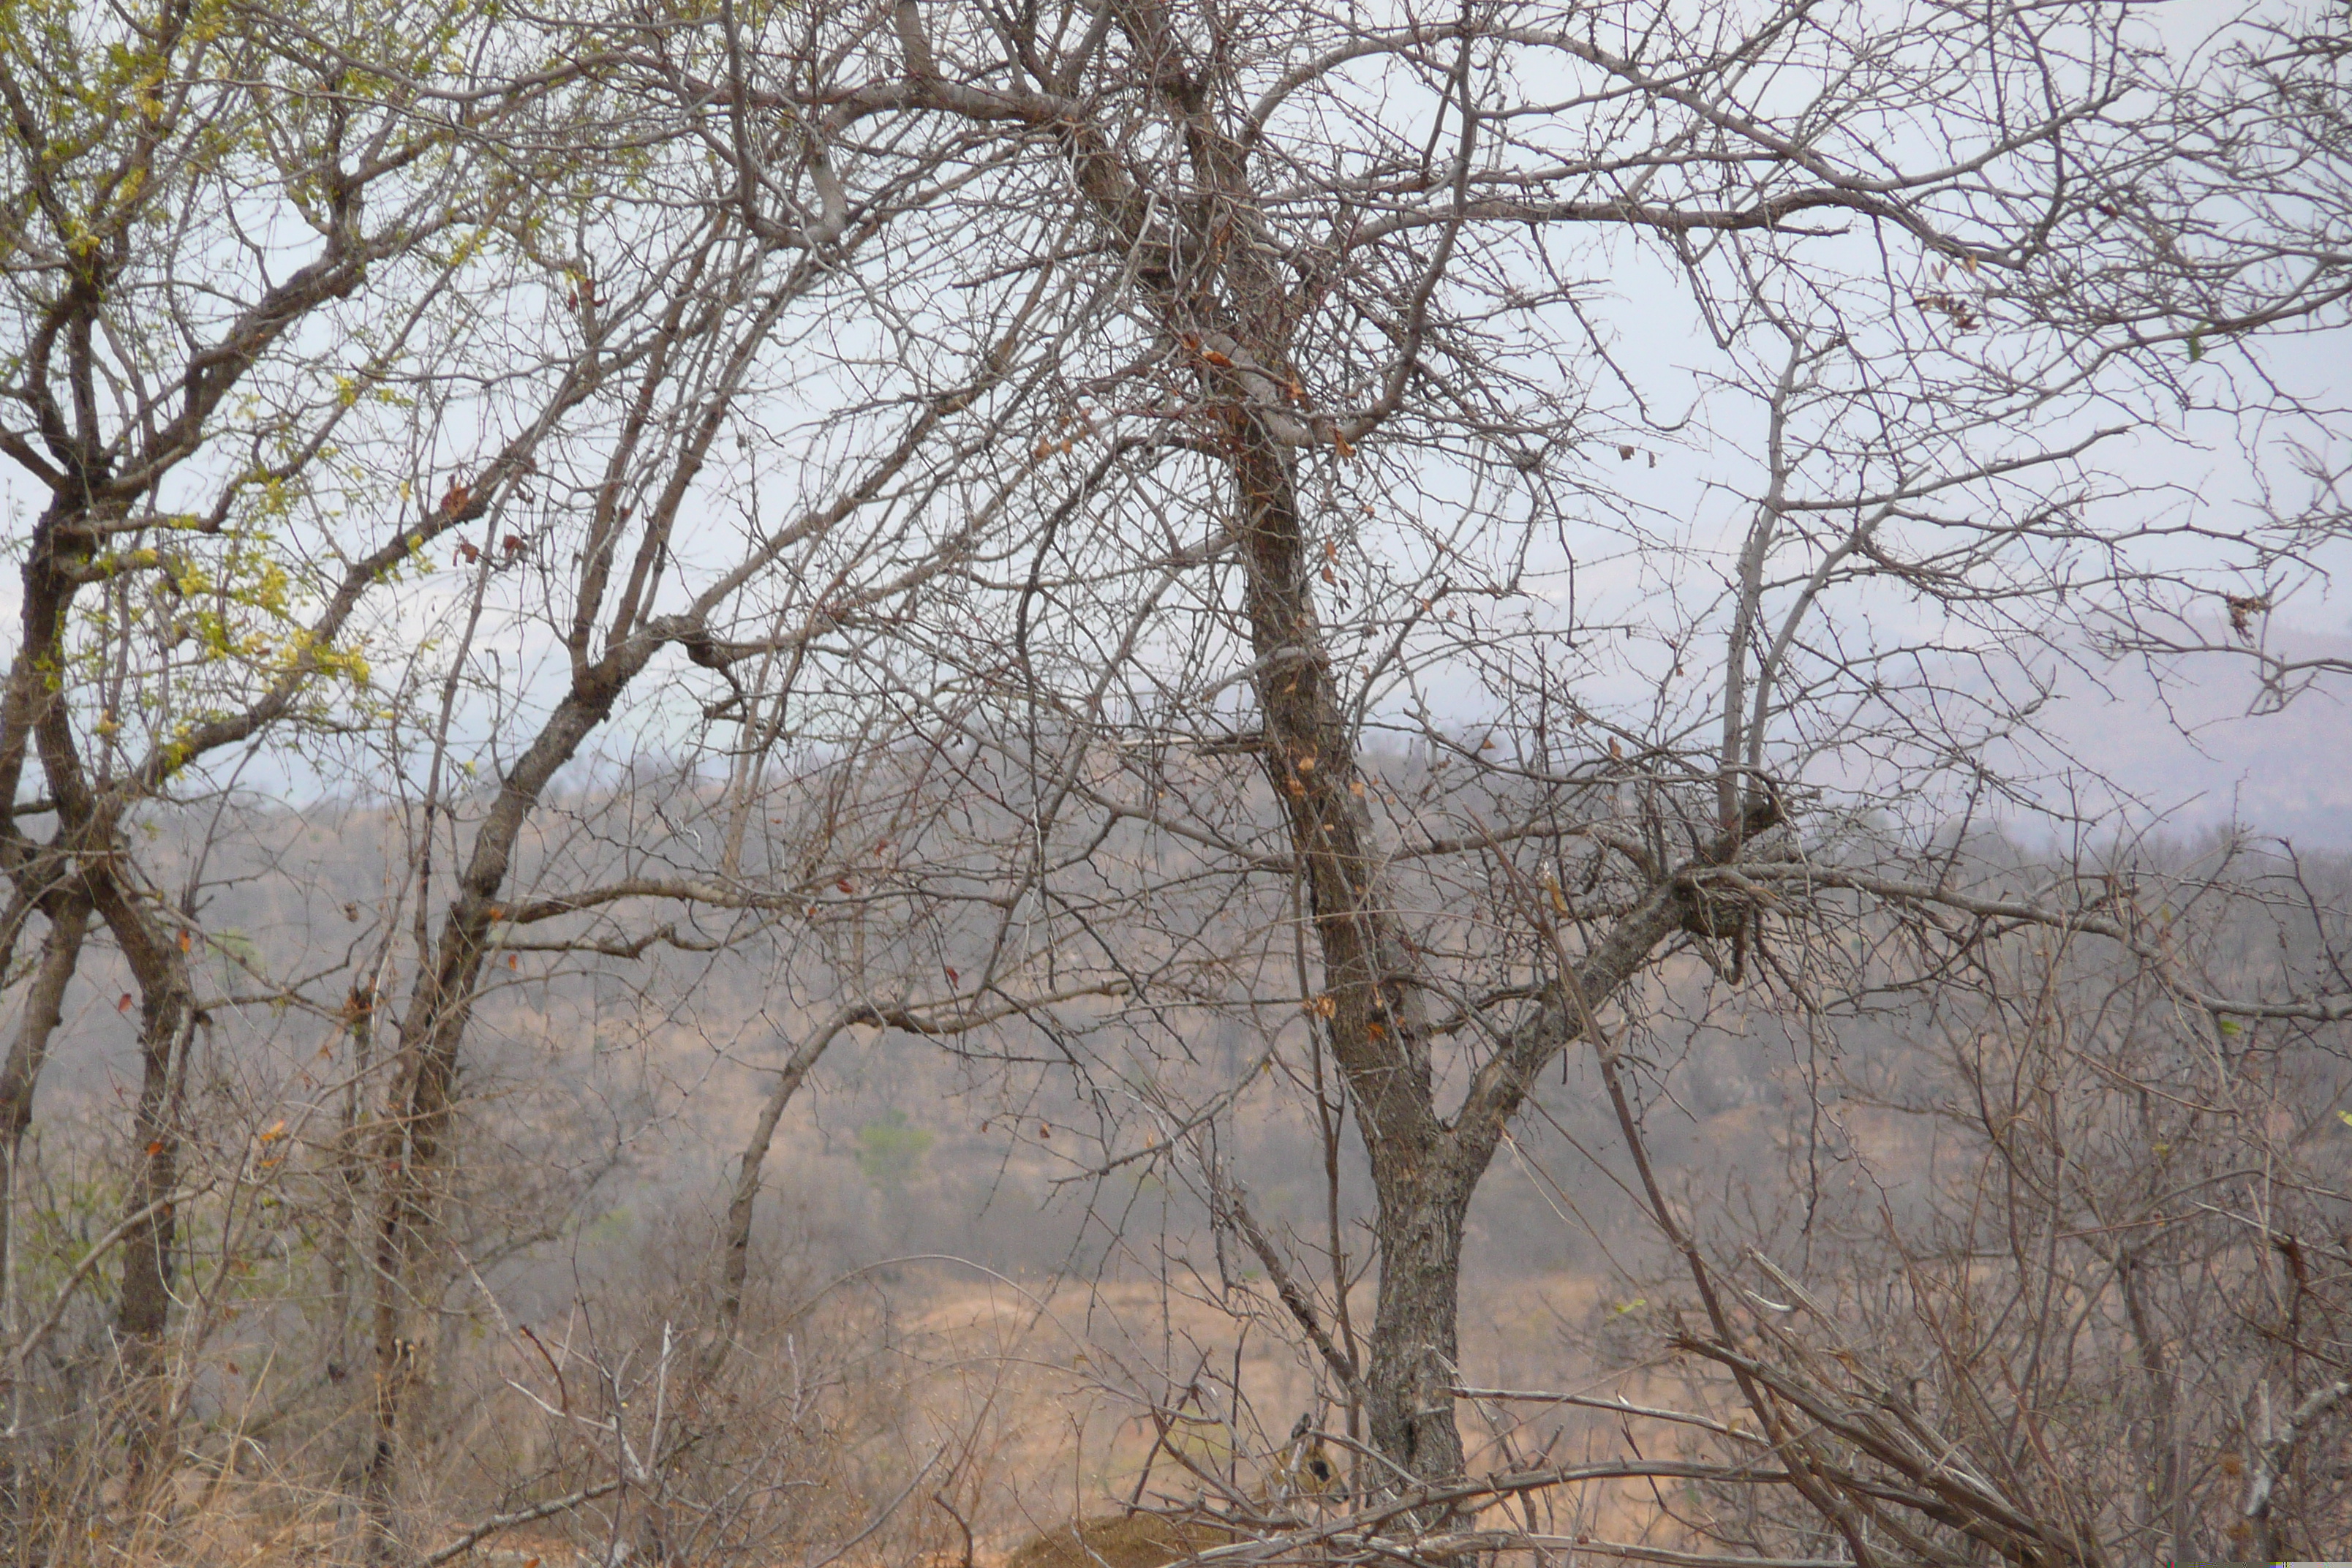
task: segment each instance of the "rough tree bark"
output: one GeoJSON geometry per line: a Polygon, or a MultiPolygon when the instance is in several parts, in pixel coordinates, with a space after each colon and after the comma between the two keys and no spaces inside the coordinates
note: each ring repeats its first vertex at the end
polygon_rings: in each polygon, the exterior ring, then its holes
{"type": "MultiPolygon", "coordinates": [[[[13,1288],[16,1276],[12,1269],[13,1228],[22,1142],[32,1119],[33,1100],[51,1042],[61,1023],[65,994],[79,965],[90,914],[89,903],[77,889],[58,890],[46,905],[49,925],[37,969],[24,1002],[22,1021],[0,1072],[0,1289],[13,1288]]],[[[13,1360],[0,1373],[0,1406],[5,1406],[16,1375],[13,1360]]],[[[15,1330],[13,1317],[0,1325],[15,1330]]]]}

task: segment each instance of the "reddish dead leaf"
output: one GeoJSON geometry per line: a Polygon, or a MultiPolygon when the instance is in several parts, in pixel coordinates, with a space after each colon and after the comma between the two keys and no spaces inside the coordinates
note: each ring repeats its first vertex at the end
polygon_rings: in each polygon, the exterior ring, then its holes
{"type": "Polygon", "coordinates": [[[184,953],[191,951],[193,942],[192,933],[184,928],[178,934],[178,945],[181,951],[184,953]]]}
{"type": "Polygon", "coordinates": [[[131,994],[125,992],[120,996],[117,1006],[119,1013],[126,1013],[132,1005],[134,999],[131,994]]]}
{"type": "Polygon", "coordinates": [[[1041,1122],[1039,1129],[1039,1138],[1045,1140],[1050,1140],[1053,1131],[1049,1124],[1041,1122]]]}
{"type": "Polygon", "coordinates": [[[510,971],[519,971],[519,962],[517,954],[510,953],[507,954],[507,964],[510,971]]]}
{"type": "Polygon", "coordinates": [[[945,969],[945,975],[951,985],[960,984],[960,973],[954,967],[950,966],[945,969]]]}
{"type": "Polygon", "coordinates": [[[855,888],[852,882],[846,878],[836,879],[835,885],[838,890],[845,895],[854,895],[855,888]]]}
{"type": "Polygon", "coordinates": [[[146,1146],[145,1152],[148,1156],[152,1157],[162,1154],[165,1146],[161,1140],[150,1142],[146,1146]]]}

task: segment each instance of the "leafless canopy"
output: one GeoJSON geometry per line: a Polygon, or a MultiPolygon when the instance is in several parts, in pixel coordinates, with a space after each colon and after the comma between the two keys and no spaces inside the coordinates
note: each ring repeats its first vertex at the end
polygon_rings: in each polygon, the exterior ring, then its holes
{"type": "MultiPolygon", "coordinates": [[[[27,524],[0,746],[8,892],[0,951],[19,1011],[0,1092],[12,1487],[62,1469],[26,1421],[120,1422],[119,1500],[150,1497],[174,1467],[239,1260],[301,1210],[320,1379],[367,1385],[305,1406],[371,1559],[447,1561],[499,1530],[608,1506],[612,1551],[753,1550],[723,1414],[757,1335],[751,1254],[771,1144],[828,1050],[870,1029],[935,1041],[1000,1096],[1077,1095],[1094,1125],[1050,1152],[1099,1194],[1152,1173],[1196,1203],[1225,1304],[1260,1274],[1359,1459],[1354,1510],[1298,1530],[1339,1561],[1581,1548],[1653,1561],[2084,1563],[2324,1545],[2352,1502],[2318,1455],[2346,1430],[2344,1201],[2315,1160],[2343,1092],[2340,879],[2241,837],[2201,849],[2136,840],[2137,798],[2070,757],[2056,700],[2109,656],[2253,655],[2273,708],[2342,665],[2273,647],[2267,618],[2331,564],[2344,461],[2291,359],[2343,309],[2343,26],[2278,15],[2190,39],[2119,3],[1297,5],[1200,0],[906,0],[870,8],[718,4],[530,9],[31,5],[8,14],[1,443],[27,524]],[[623,1166],[633,1131],[504,1195],[477,1074],[551,1093],[566,1006],[595,1020],[618,985],[646,1043],[675,1025],[758,1077],[693,1301],[634,1348],[557,1352],[508,1316],[482,1264],[566,1233],[565,1205],[623,1166]],[[1595,1112],[1587,1195],[1628,1215],[1648,1351],[1607,1396],[1486,1387],[1459,1329],[1473,1201],[1558,1072],[1595,1112]],[[111,990],[138,1048],[90,1247],[17,1268],[35,1089],[111,990]],[[1775,1196],[1735,1206],[1661,1142],[1701,1042],[1733,1018],[1803,1065],[1775,1196]],[[461,1296],[496,1321],[499,1381],[551,1434],[481,1526],[443,1531],[426,1505],[461,1296]],[[368,842],[373,891],[319,898],[254,794],[310,798],[368,842]],[[1261,1193],[1239,1130],[1269,1116],[1314,1132],[1319,1214],[1261,1193]],[[1524,1405],[1614,1413],[1625,1452],[1564,1464],[1514,1445],[1524,1405]],[[1612,1543],[1539,1510],[1643,1483],[1650,1536],[1612,1543]],[[2201,494],[2192,443],[2253,433],[2242,496],[2201,494]],[[259,945],[216,912],[254,887],[308,909],[259,945]],[[757,974],[757,1017],[716,1022],[696,986],[757,974]],[[1506,1474],[1480,1481],[1460,1411],[1483,1423],[1506,1474]]],[[[667,1082],[630,1115],[642,1131],[700,1103],[667,1082]]]]}

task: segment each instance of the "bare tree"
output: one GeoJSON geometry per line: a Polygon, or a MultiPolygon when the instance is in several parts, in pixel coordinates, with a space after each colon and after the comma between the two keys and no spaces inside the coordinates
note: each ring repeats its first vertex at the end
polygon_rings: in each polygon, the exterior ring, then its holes
{"type": "MultiPolygon", "coordinates": [[[[5,1110],[10,1165],[93,918],[129,969],[138,999],[139,1090],[128,1136],[116,1330],[133,1381],[152,1379],[171,1308],[189,1058],[210,1022],[191,969],[196,910],[143,870],[131,826],[145,805],[215,790],[279,726],[316,721],[339,685],[366,680],[358,611],[425,545],[480,513],[463,492],[432,504],[348,463],[375,437],[374,417],[445,355],[432,319],[483,226],[520,219],[536,199],[474,132],[536,110],[551,84],[469,68],[431,84],[388,85],[370,66],[415,52],[435,23],[424,13],[363,26],[285,13],[215,25],[167,5],[144,16],[28,16],[11,35],[5,75],[8,181],[18,207],[7,263],[11,414],[0,440],[34,497],[0,748],[12,895],[0,942],[13,956],[36,916],[47,921],[37,991],[9,1052],[5,1110]],[[348,532],[334,524],[350,510],[373,520],[348,532]]],[[[160,1414],[152,1396],[135,1422],[134,1466],[152,1454],[160,1414]]]]}
{"type": "MultiPolygon", "coordinates": [[[[2147,427],[2159,394],[2130,380],[2121,336],[2050,308],[2064,237],[2098,199],[2056,173],[2137,156],[2104,111],[2142,82],[2122,14],[2086,8],[1895,16],[1798,9],[1693,20],[1513,6],[1432,18],[1120,5],[1029,17],[901,5],[891,70],[822,106],[829,140],[867,124],[944,120],[1033,154],[980,198],[1013,237],[985,267],[1090,265],[1097,282],[1057,335],[1066,414],[1035,437],[1057,459],[1053,535],[1000,614],[1018,659],[1011,691],[1065,730],[1063,776],[1109,770],[1035,823],[1019,881],[1122,818],[1199,848],[1270,931],[1297,878],[1318,951],[1297,1004],[1344,1079],[1377,1189],[1378,1296],[1361,1361],[1325,1340],[1329,1374],[1365,1405],[1372,1447],[1410,1482],[1458,1474],[1456,1298],[1465,1211],[1528,1087],[1671,953],[1690,950],[1737,979],[1780,975],[1780,941],[1822,941],[1855,901],[1941,896],[1929,839],[1856,836],[1872,816],[1909,804],[1922,830],[1982,805],[2029,803],[2036,650],[2067,645],[2076,596],[2124,580],[2151,530],[2107,527],[2105,505],[2137,487],[2086,460],[2106,438],[2147,427]],[[1622,287],[1712,350],[1679,393],[1636,331],[1603,329],[1597,276],[1643,258],[1686,303],[1622,287]],[[1694,414],[1755,464],[1687,493],[1701,523],[1607,477],[1703,461],[1694,414]],[[1920,868],[1823,876],[1860,844],[1920,868]],[[1416,778],[1377,758],[1389,727],[1419,747],[1416,778]],[[1249,756],[1263,782],[1247,789],[1215,757],[1249,756]]],[[[1200,924],[1144,889],[1130,902],[1147,922],[1200,924]]]]}
{"type": "MultiPolygon", "coordinates": [[[[2266,1542],[2327,1520],[2314,1434],[2341,1417],[2334,1289],[2309,1271],[2332,1200],[2283,1179],[2193,1222],[2115,1172],[2069,1164],[2065,1119],[1985,1064],[2127,1100],[2211,1095],[2199,1138],[2217,1172],[2258,1144],[2283,1171],[2326,1123],[2260,1119],[2332,1089],[2319,1056],[2210,1084],[2155,1016],[2178,1014],[2201,1049],[2255,1036],[2326,1044],[2352,1005],[2314,895],[2312,951],[2272,969],[2186,953],[2168,915],[2087,860],[2045,874],[1981,829],[2027,816],[2095,839],[2119,793],[2074,767],[2044,721],[2056,668],[2213,594],[2219,555],[2184,487],[2161,478],[2184,396],[2200,412],[2282,405],[2261,390],[2263,338],[2335,308],[2325,138],[2279,104],[2320,103],[2341,53],[2305,28],[2210,55],[2214,78],[2171,77],[2127,9],[1475,5],[1442,15],[1113,0],[1014,10],[903,0],[888,9],[611,7],[577,18],[412,11],[359,22],[292,5],[218,24],[170,6],[8,37],[16,416],[0,439],[38,500],[0,731],[12,815],[0,959],[23,1001],[0,1100],[14,1214],[18,1148],[76,994],[119,960],[141,1005],[119,1221],[19,1312],[10,1372],[110,1256],[134,1471],[152,1478],[198,1374],[166,1365],[173,1314],[226,1321],[221,1291],[265,1195],[314,1202],[368,1552],[378,1561],[452,1555],[498,1530],[590,1504],[657,1555],[690,1510],[678,1468],[745,1358],[749,1257],[765,1161],[820,1058],[854,1029],[940,1042],[1019,1110],[1047,1072],[1093,1119],[1004,1118],[1114,1194],[1146,1165],[1191,1184],[1214,1256],[1187,1286],[1256,1312],[1255,1269],[1346,1415],[1360,1509],[1315,1528],[1316,1551],[1439,1555],[1540,1544],[1468,1516],[1567,1485],[1669,1479],[1769,1500],[1753,1528],[1688,1525],[1692,1542],[1763,1553],[2089,1563],[2194,1536],[2217,1497],[2192,1455],[2234,1441],[2259,1492],[2242,1506],[2266,1542]],[[696,964],[761,964],[765,996],[720,1054],[761,1075],[702,1301],[565,1360],[508,1322],[468,1228],[495,1204],[470,1079],[526,989],[618,985],[651,1017],[696,964]],[[1992,1237],[2045,1249],[1994,1282],[1902,1226],[1846,1236],[1831,1266],[1908,1271],[1908,1319],[1791,1271],[1773,1239],[1699,1214],[1654,1158],[1653,1051],[1691,988],[1829,1030],[1898,1005],[1990,1023],[1937,1060],[1973,1088],[1973,1194],[2041,1209],[1992,1237]],[[1458,1418],[1463,1244],[1474,1197],[1545,1075],[1584,1070],[1622,1139],[1613,1170],[1701,1325],[1666,1330],[1696,1372],[1694,1409],[1655,1416],[1717,1447],[1475,1480],[1458,1418]],[[205,916],[266,850],[229,847],[242,789],[352,789],[352,821],[386,834],[382,894],[295,964],[248,953],[205,916]],[[2159,1478],[2143,1507],[2098,1514],[2096,1469],[2026,1457],[2011,1341],[1962,1354],[1953,1321],[1993,1300],[2095,1301],[2076,1330],[2159,1478]],[[411,1486],[436,1456],[436,1360],[460,1312],[496,1320],[500,1386],[542,1416],[556,1454],[466,1527],[411,1486]],[[2266,1280],[2273,1308],[2215,1352],[2205,1385],[2259,1370],[2270,1415],[2199,1426],[2180,1370],[2214,1300],[2151,1283],[2162,1264],[2266,1280]],[[1264,1193],[1232,1135],[1240,1110],[1283,1088],[1312,1132],[1323,1211],[1310,1226],[1264,1193]],[[332,1083],[233,1118],[200,1067],[324,1033],[332,1083]],[[2104,988],[2149,1019],[2109,1057],[2054,1042],[2018,997],[2104,988]],[[1931,1346],[1948,1363],[1931,1412],[1857,1336],[1931,1346]],[[218,1259],[200,1289],[179,1274],[197,1187],[218,1259]],[[2245,396],[2194,379],[2215,343],[2246,345],[2245,396]],[[1374,1212],[1366,1243],[1348,1232],[1349,1163],[1360,1155],[1374,1212]],[[176,860],[146,839],[202,804],[176,860]],[[2257,198],[2224,191],[2231,171],[2270,170],[2257,198]]],[[[2324,503],[2221,601],[2246,643],[2324,503]]],[[[519,1251],[630,1141],[516,1197],[519,1251]]]]}
{"type": "MultiPolygon", "coordinates": [[[[121,952],[141,1000],[142,1083],[127,1158],[116,1324],[137,1396],[133,1471],[169,1467],[171,1417],[194,1374],[163,1377],[188,1201],[198,1042],[244,1009],[299,1007],[343,1038],[331,1285],[341,1316],[373,1300],[372,1454],[364,1465],[379,1552],[395,1548],[389,1501],[448,1257],[436,1230],[450,1197],[465,1037],[493,958],[711,951],[819,911],[849,824],[794,810],[807,843],[771,831],[800,781],[763,775],[793,749],[837,748],[819,784],[880,743],[871,697],[892,675],[869,651],[906,601],[971,563],[988,531],[988,435],[1002,368],[960,341],[869,375],[903,321],[873,310],[862,256],[941,178],[936,148],[817,163],[787,187],[756,186],[708,157],[705,116],[644,89],[673,30],[656,22],[623,36],[522,18],[478,27],[421,13],[355,29],[291,10],[255,15],[226,32],[168,7],[152,26],[59,25],[10,57],[16,166],[32,219],[14,252],[24,416],[5,447],[46,493],[28,553],[5,740],[16,817],[61,823],[47,841],[15,831],[10,952],[37,915],[49,924],[5,1079],[11,1166],[93,915],[121,952]],[[352,737],[351,763],[388,765],[392,802],[411,811],[405,872],[359,941],[308,973],[241,959],[211,994],[203,846],[175,891],[144,868],[137,829],[162,810],[230,798],[246,770],[317,780],[344,764],[319,737],[352,737]],[[719,803],[693,807],[721,842],[686,864],[655,847],[583,858],[532,830],[553,780],[665,654],[709,682],[701,725],[677,741],[729,764],[719,803]],[[719,910],[719,930],[614,934],[646,902],[719,910]],[[499,662],[542,627],[553,635],[551,671],[499,662]],[[470,53],[454,71],[421,41],[445,22],[470,53]],[[82,82],[121,77],[121,103],[91,109],[82,82]],[[856,348],[796,354],[824,331],[856,348]],[[37,763],[47,791],[24,799],[23,773],[37,763]]],[[[579,831],[632,833],[636,795],[608,791],[579,831]]],[[[59,1317],[43,1302],[7,1361],[11,1381],[59,1317]]],[[[207,1135],[241,1181],[249,1138],[207,1135]]]]}

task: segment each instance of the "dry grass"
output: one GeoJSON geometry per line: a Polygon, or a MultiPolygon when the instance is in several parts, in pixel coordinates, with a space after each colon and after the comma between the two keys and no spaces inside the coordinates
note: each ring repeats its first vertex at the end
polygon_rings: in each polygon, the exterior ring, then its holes
{"type": "MultiPolygon", "coordinates": [[[[843,1568],[961,1564],[968,1525],[976,1568],[995,1568],[1034,1538],[1081,1516],[1244,1494],[1301,1412],[1336,1427],[1342,1417],[1318,1403],[1315,1370],[1259,1300],[1235,1300],[1242,1315],[1146,1281],[1044,1286],[940,1268],[814,1309],[769,1309],[720,1382],[681,1418],[701,1433],[654,1490],[633,1486],[557,1517],[498,1531],[458,1562],[510,1568],[580,1568],[627,1546],[635,1563],[664,1549],[679,1563],[765,1568],[841,1553],[843,1568]]],[[[19,1539],[47,1568],[324,1568],[360,1561],[363,1523],[346,1489],[251,1458],[235,1469],[188,1468],[138,1499],[103,1491],[55,1502],[52,1529],[19,1539]]],[[[432,1552],[498,1510],[611,1477],[611,1445],[575,1418],[571,1428],[518,1391],[547,1369],[508,1347],[486,1345],[453,1373],[463,1395],[442,1405],[448,1436],[436,1465],[415,1477],[406,1539],[432,1552]],[[530,1493],[499,1497],[488,1489],[493,1465],[541,1476],[530,1493]]],[[[1465,1360],[1549,1386],[1591,1383],[1563,1331],[1609,1309],[1591,1280],[1557,1275],[1475,1293],[1465,1314],[1465,1360]]],[[[1545,1408],[1465,1415],[1479,1468],[1609,1442],[1593,1422],[1545,1408]]],[[[1643,1525],[1633,1501],[1556,1498],[1550,1525],[1621,1535],[1643,1525]]],[[[645,1352],[647,1323],[629,1345],[609,1339],[599,1352],[605,1366],[645,1352]]],[[[634,1399],[621,1420],[642,1439],[643,1407],[634,1399]]],[[[1626,1393],[1660,1393],[1635,1378],[1626,1393]]]]}

